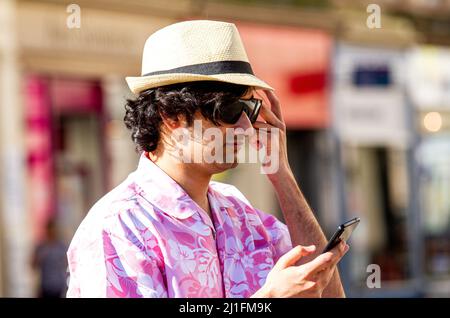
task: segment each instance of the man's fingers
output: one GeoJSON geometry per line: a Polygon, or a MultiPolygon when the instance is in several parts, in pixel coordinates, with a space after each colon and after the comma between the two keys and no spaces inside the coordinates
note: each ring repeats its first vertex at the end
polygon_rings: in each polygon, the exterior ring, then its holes
{"type": "Polygon", "coordinates": [[[336,265],[345,254],[348,251],[349,247],[344,241],[342,241],[335,247],[330,251],[333,255],[332,265],[336,265]]]}
{"type": "Polygon", "coordinates": [[[256,121],[253,123],[253,127],[256,128],[267,128],[267,131],[270,132],[269,128],[273,128],[273,126],[267,123],[265,123],[261,121],[256,121]]]}
{"type": "Polygon", "coordinates": [[[295,264],[301,257],[306,256],[312,253],[317,249],[314,245],[308,246],[304,246],[298,245],[282,256],[277,262],[274,267],[275,270],[280,270],[286,268],[295,264]]]}
{"type": "Polygon", "coordinates": [[[342,243],[344,243],[339,252],[339,256],[335,259],[335,265],[339,262],[342,257],[347,253],[349,249],[349,245],[348,245],[344,242],[342,243]]]}
{"type": "Polygon", "coordinates": [[[278,117],[265,105],[264,104],[261,106],[260,113],[261,117],[265,119],[268,124],[270,124],[276,127],[281,128],[282,123],[278,117]]]}
{"type": "Polygon", "coordinates": [[[264,92],[269,100],[270,102],[272,112],[273,112],[280,121],[284,121],[283,120],[281,109],[281,106],[279,101],[274,92],[273,92],[269,90],[264,90],[264,92]]]}
{"type": "Polygon", "coordinates": [[[306,277],[308,277],[312,275],[323,270],[331,265],[332,265],[333,258],[333,254],[331,252],[327,252],[327,253],[322,254],[317,257],[311,261],[300,266],[298,266],[299,271],[306,277]]]}
{"type": "Polygon", "coordinates": [[[305,264],[299,267],[303,267],[302,271],[306,276],[310,276],[315,274],[326,269],[334,267],[348,250],[349,248],[345,242],[342,242],[339,244],[330,251],[326,253],[320,255],[310,262],[305,264]]]}

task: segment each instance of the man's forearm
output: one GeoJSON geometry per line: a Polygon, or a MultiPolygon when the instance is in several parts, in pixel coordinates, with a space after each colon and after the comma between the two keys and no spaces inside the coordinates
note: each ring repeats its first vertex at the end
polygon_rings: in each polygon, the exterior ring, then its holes
{"type": "MultiPolygon", "coordinates": [[[[317,251],[315,254],[301,259],[300,264],[305,263],[318,255],[327,243],[326,238],[311,209],[305,199],[290,169],[285,169],[275,178],[270,178],[275,189],[281,209],[290,233],[293,246],[300,245],[316,245],[317,251]]],[[[337,268],[329,284],[325,289],[323,293],[323,297],[345,297],[344,291],[341,282],[337,268]]]]}

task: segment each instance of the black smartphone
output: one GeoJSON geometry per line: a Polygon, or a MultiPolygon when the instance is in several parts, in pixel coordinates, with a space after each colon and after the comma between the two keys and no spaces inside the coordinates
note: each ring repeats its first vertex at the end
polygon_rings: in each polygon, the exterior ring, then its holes
{"type": "Polygon", "coordinates": [[[340,225],[337,230],[327,244],[322,253],[328,252],[332,249],[342,241],[347,241],[349,238],[354,229],[356,228],[360,221],[360,218],[356,217],[356,218],[350,220],[340,225]]]}

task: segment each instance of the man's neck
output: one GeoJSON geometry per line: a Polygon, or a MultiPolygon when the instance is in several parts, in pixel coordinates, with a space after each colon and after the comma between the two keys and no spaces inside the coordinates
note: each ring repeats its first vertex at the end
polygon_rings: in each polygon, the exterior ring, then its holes
{"type": "Polygon", "coordinates": [[[182,187],[191,198],[194,201],[210,216],[209,204],[207,195],[208,191],[208,186],[212,176],[201,172],[200,170],[194,168],[192,164],[181,163],[169,156],[162,156],[154,158],[150,156],[151,160],[182,187]]]}

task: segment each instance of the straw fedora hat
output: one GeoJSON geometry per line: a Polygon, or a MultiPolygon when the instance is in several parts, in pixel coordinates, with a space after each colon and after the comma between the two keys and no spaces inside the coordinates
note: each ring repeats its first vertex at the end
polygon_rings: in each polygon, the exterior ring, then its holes
{"type": "Polygon", "coordinates": [[[126,77],[127,83],[132,92],[137,94],[147,89],[171,84],[198,81],[217,81],[245,85],[262,89],[275,90],[270,86],[255,76],[252,69],[236,26],[232,23],[206,20],[194,20],[176,23],[163,28],[150,35],[145,43],[142,60],[142,72],[140,77],[126,77]]]}

